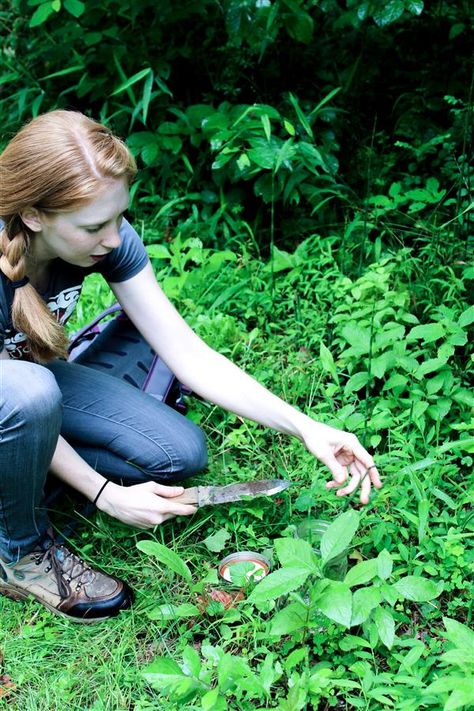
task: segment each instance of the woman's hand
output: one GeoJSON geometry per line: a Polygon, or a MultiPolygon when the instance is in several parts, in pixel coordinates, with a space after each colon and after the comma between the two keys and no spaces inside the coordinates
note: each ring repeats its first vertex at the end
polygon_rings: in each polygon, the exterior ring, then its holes
{"type": "Polygon", "coordinates": [[[192,515],[198,510],[194,506],[173,502],[173,497],[178,496],[184,492],[184,488],[180,486],[165,486],[151,481],[145,483],[124,487],[111,483],[105,488],[98,502],[98,508],[126,524],[144,529],[151,528],[165,521],[178,515],[192,515]]]}
{"type": "Polygon", "coordinates": [[[338,430],[313,420],[307,422],[301,434],[304,443],[309,451],[328,467],[332,474],[334,480],[326,484],[327,489],[338,488],[337,495],[344,496],[352,494],[360,484],[360,500],[362,504],[368,504],[372,484],[378,490],[383,486],[373,459],[360,443],[354,434],[338,430]],[[343,487],[349,476],[349,482],[343,487]]]}

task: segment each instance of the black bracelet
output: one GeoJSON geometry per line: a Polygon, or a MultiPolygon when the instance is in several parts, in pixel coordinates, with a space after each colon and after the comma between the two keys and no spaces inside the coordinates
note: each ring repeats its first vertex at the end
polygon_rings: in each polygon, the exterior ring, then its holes
{"type": "Polygon", "coordinates": [[[111,480],[106,480],[104,484],[102,485],[93,502],[92,502],[95,506],[100,496],[104,489],[110,481],[111,480]]]}

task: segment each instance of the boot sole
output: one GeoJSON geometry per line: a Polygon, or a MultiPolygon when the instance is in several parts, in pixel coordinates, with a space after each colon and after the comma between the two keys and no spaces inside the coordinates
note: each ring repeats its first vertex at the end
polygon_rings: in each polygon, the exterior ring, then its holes
{"type": "Polygon", "coordinates": [[[92,624],[110,619],[110,616],[94,618],[82,618],[74,617],[54,607],[31,592],[26,592],[13,585],[4,582],[0,582],[0,594],[15,601],[20,601],[32,597],[53,613],[67,619],[72,622],[82,624],[92,624]]]}

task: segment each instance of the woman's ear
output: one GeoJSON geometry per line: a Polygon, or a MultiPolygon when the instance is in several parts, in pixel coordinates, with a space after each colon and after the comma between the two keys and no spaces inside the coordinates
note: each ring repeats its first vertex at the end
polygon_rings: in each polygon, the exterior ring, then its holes
{"type": "Polygon", "coordinates": [[[31,231],[36,232],[41,232],[42,228],[41,216],[39,211],[37,208],[31,207],[32,208],[27,208],[20,213],[20,216],[23,222],[31,231]]]}

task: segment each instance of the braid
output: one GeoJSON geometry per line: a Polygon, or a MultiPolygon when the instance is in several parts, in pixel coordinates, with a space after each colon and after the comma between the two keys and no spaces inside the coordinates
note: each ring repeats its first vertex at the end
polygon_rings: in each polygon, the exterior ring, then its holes
{"type": "MultiPolygon", "coordinates": [[[[67,337],[63,327],[56,320],[47,305],[32,285],[28,283],[19,289],[15,289],[12,308],[12,321],[15,328],[19,331],[24,332],[27,337],[32,355],[37,361],[46,361],[58,356],[67,357],[67,337]]],[[[25,230],[19,231],[9,240],[7,229],[2,229],[0,233],[0,269],[10,281],[17,281],[26,276],[26,262],[25,258],[29,245],[29,237],[25,230]]]]}

